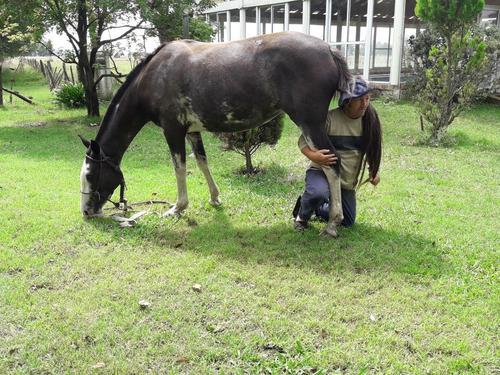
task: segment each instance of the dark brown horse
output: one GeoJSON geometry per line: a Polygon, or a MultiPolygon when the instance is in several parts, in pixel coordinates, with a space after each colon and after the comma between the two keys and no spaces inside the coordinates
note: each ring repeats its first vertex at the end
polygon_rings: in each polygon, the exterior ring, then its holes
{"type": "MultiPolygon", "coordinates": [[[[349,91],[352,79],[344,59],[326,43],[316,38],[301,33],[283,32],[221,44],[209,44],[186,40],[175,41],[162,45],[133,70],[114,97],[103,119],[95,141],[82,140],[87,149],[81,173],[81,211],[87,217],[97,216],[118,185],[125,183],[119,166],[122,158],[130,143],[146,122],[152,121],[162,128],[172,156],[177,180],[177,201],[167,214],[179,214],[188,206],[186,183],[186,138],[190,142],[198,164],[205,176],[209,187],[212,205],[219,205],[219,191],[209,171],[200,132],[204,130],[215,132],[229,132],[246,130],[263,124],[284,112],[300,127],[311,147],[335,151],[326,135],[324,126],[330,102],[337,91],[349,91]]],[[[330,220],[325,232],[336,237],[336,225],[342,221],[342,210],[340,202],[340,182],[337,169],[325,168],[331,190],[330,220]]]]}

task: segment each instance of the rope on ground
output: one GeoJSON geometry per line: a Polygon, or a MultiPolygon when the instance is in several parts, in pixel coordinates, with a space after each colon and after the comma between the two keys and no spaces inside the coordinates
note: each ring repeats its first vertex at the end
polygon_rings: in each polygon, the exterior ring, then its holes
{"type": "Polygon", "coordinates": [[[132,227],[137,224],[139,218],[148,214],[152,213],[152,208],[154,204],[167,204],[171,206],[173,205],[169,201],[154,200],[146,200],[148,201],[143,201],[129,204],[127,203],[117,206],[105,208],[104,210],[117,210],[124,213],[130,212],[134,211],[133,207],[137,206],[141,206],[148,205],[148,209],[140,211],[135,213],[129,217],[121,216],[117,213],[112,214],[107,217],[119,223],[119,226],[123,228],[132,227]]]}

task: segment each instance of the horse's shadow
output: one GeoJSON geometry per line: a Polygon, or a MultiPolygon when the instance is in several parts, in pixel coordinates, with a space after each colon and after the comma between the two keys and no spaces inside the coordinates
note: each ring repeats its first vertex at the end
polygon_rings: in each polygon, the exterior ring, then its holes
{"type": "Polygon", "coordinates": [[[179,218],[162,218],[151,216],[140,222],[136,227],[124,229],[118,228],[116,224],[105,220],[89,221],[96,229],[107,232],[118,241],[129,240],[148,247],[154,251],[159,248],[175,251],[188,251],[197,253],[201,256],[215,256],[232,259],[249,265],[262,264],[271,264],[277,266],[307,268],[320,272],[349,271],[356,273],[378,271],[386,271],[414,275],[428,275],[433,277],[441,274],[445,268],[444,261],[435,242],[413,233],[400,233],[362,223],[357,224],[351,228],[340,228],[340,238],[334,239],[319,235],[325,223],[313,222],[312,228],[302,233],[294,231],[291,221],[268,225],[246,223],[240,226],[227,216],[223,208],[206,210],[206,217],[197,220],[188,212],[179,218]]]}

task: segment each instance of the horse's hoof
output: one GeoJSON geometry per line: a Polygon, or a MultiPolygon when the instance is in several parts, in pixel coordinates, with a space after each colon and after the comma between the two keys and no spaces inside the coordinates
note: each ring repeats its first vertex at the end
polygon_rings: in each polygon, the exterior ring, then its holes
{"type": "Polygon", "coordinates": [[[217,199],[210,199],[209,201],[210,205],[217,207],[217,206],[221,206],[222,204],[222,202],[218,199],[220,198],[215,198],[217,199]]]}
{"type": "Polygon", "coordinates": [[[180,210],[174,205],[167,211],[161,216],[165,217],[180,216],[183,210],[180,210]]]}
{"type": "Polygon", "coordinates": [[[338,237],[338,233],[336,229],[337,228],[332,228],[326,227],[321,233],[322,236],[326,236],[334,238],[336,238],[338,237]]]}

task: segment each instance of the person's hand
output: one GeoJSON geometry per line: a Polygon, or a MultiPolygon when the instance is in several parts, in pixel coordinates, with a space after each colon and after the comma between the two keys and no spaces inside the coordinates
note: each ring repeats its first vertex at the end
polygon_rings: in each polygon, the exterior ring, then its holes
{"type": "Polygon", "coordinates": [[[377,174],[377,175],[373,177],[369,177],[371,178],[369,180],[372,185],[377,186],[380,181],[380,177],[378,173],[377,174]]]}
{"type": "Polygon", "coordinates": [[[332,153],[330,153],[330,150],[326,149],[320,149],[322,150],[318,150],[312,151],[310,157],[309,155],[310,160],[322,166],[330,166],[336,164],[338,158],[332,153]]]}

